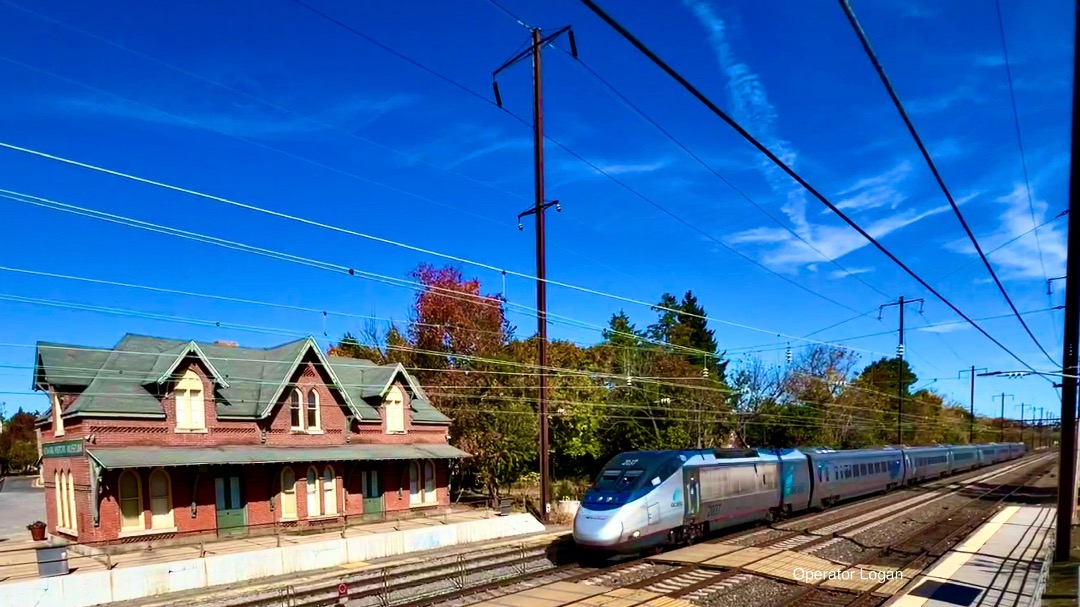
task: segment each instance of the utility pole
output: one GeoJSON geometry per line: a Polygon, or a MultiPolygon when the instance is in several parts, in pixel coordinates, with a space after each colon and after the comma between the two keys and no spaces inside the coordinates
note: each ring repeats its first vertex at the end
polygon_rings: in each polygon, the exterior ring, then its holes
{"type": "MultiPolygon", "coordinates": [[[[1005,443],[1005,397],[1014,398],[1014,395],[1002,393],[1000,396],[1001,402],[1001,411],[1000,434],[1000,442],[1005,443]]],[[[993,398],[996,399],[1000,397],[996,394],[993,398]]]]}
{"type": "Polygon", "coordinates": [[[897,418],[897,445],[903,445],[902,434],[902,419],[904,384],[904,378],[903,374],[904,366],[904,313],[905,305],[919,303],[921,313],[924,300],[920,298],[906,301],[902,294],[896,302],[886,304],[879,306],[879,320],[881,319],[884,307],[899,306],[899,341],[897,349],[898,363],[898,395],[897,418]]]}
{"type": "Polygon", "coordinates": [[[1062,376],[1061,433],[1059,460],[1057,517],[1056,521],[1055,562],[1064,562],[1070,560],[1071,534],[1077,499],[1075,482],[1077,437],[1076,419],[1078,356],[1080,336],[1080,99],[1078,99],[1076,78],[1080,76],[1080,1],[1074,4],[1074,81],[1072,117],[1069,208],[1065,284],[1065,304],[1063,338],[1062,376]]]}
{"type": "Polygon", "coordinates": [[[571,26],[567,26],[542,39],[540,28],[532,28],[530,47],[509,60],[492,73],[493,89],[497,105],[502,108],[502,101],[497,79],[499,73],[531,56],[532,61],[533,89],[535,206],[518,215],[519,229],[523,229],[521,219],[527,215],[535,215],[536,232],[537,292],[537,336],[539,344],[538,394],[538,409],[540,432],[540,485],[541,499],[540,512],[542,521],[548,523],[550,516],[551,489],[550,484],[548,391],[547,380],[547,356],[545,211],[552,206],[561,211],[558,201],[546,202],[544,195],[544,149],[542,89],[542,48],[564,33],[568,34],[572,55],[577,58],[576,44],[571,26]]]}
{"type": "Polygon", "coordinates": [[[958,372],[958,378],[962,378],[963,372],[970,372],[970,403],[969,438],[969,444],[975,444],[974,436],[975,422],[974,404],[975,398],[975,381],[976,373],[980,371],[985,372],[989,370],[985,368],[977,368],[973,366],[968,370],[962,370],[958,372]]]}
{"type": "MultiPolygon", "coordinates": [[[[1025,410],[1029,405],[1021,402],[1018,406],[1021,408],[1020,429],[1020,442],[1027,444],[1024,437],[1025,433],[1025,410]]],[[[1032,404],[1032,409],[1034,408],[1032,404]]]]}
{"type": "Polygon", "coordinates": [[[1043,416],[1043,408],[1039,406],[1038,423],[1037,428],[1033,432],[1034,436],[1033,441],[1035,445],[1035,449],[1041,446],[1042,438],[1043,416]]]}

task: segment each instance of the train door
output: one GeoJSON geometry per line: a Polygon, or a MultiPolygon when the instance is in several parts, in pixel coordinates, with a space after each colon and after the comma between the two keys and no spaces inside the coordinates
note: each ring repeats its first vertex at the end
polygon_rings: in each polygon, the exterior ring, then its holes
{"type": "Polygon", "coordinates": [[[660,507],[658,503],[652,503],[647,506],[648,529],[650,533],[656,530],[660,525],[660,507]]]}
{"type": "Polygon", "coordinates": [[[695,471],[686,481],[686,514],[687,518],[692,520],[697,518],[700,510],[700,495],[699,480],[695,471]]]}

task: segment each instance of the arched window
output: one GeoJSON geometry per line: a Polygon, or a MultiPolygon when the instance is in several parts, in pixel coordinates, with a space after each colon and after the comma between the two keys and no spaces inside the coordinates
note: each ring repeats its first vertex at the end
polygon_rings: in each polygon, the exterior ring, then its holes
{"type": "Polygon", "coordinates": [[[176,414],[176,429],[181,430],[206,430],[202,379],[193,370],[187,369],[178,382],[174,391],[176,414]]]}
{"type": "Polygon", "coordinates": [[[68,523],[67,527],[72,530],[77,531],[78,527],[76,505],[72,473],[69,470],[66,474],[66,494],[68,510],[68,523]]]}
{"type": "Polygon", "coordinates": [[[323,483],[323,513],[327,515],[337,515],[336,485],[336,477],[334,469],[332,465],[327,465],[324,470],[323,483]]]}
{"type": "Polygon", "coordinates": [[[282,471],[281,476],[282,502],[282,519],[297,519],[297,510],[296,483],[295,474],[291,467],[285,467],[282,471]]]}
{"type": "Polygon", "coordinates": [[[388,433],[405,433],[404,410],[404,397],[401,390],[398,386],[393,386],[388,392],[384,402],[386,431],[388,433]]]}
{"type": "Polygon", "coordinates": [[[306,421],[308,429],[319,429],[320,425],[319,397],[317,391],[313,388],[308,392],[307,399],[307,414],[306,421]]]}
{"type": "Polygon", "coordinates": [[[158,468],[151,474],[149,483],[150,489],[152,524],[152,528],[158,529],[175,527],[171,491],[171,479],[164,469],[158,468]]]}
{"type": "Polygon", "coordinates": [[[419,462],[415,461],[411,461],[409,467],[409,501],[410,505],[414,505],[422,503],[423,498],[421,493],[422,487],[420,475],[421,471],[419,462]]]}
{"type": "Polygon", "coordinates": [[[56,527],[65,527],[66,523],[65,519],[66,501],[64,495],[62,478],[59,471],[54,471],[54,486],[56,513],[56,527]]]}
{"type": "Polygon", "coordinates": [[[314,467],[309,467],[307,474],[307,485],[306,489],[307,501],[307,514],[308,518],[320,515],[319,506],[319,497],[317,485],[318,479],[318,473],[314,467]]]}
{"type": "Polygon", "coordinates": [[[141,486],[141,480],[138,474],[132,470],[127,470],[121,474],[118,485],[118,489],[121,515],[121,530],[140,530],[144,529],[141,486]]]}
{"type": "Polygon", "coordinates": [[[300,389],[294,389],[290,397],[290,404],[291,426],[293,430],[303,430],[303,412],[301,406],[302,405],[300,389]]]}
{"type": "Polygon", "coordinates": [[[435,467],[431,460],[424,461],[424,494],[423,501],[427,504],[433,504],[437,503],[436,490],[435,467]]]}

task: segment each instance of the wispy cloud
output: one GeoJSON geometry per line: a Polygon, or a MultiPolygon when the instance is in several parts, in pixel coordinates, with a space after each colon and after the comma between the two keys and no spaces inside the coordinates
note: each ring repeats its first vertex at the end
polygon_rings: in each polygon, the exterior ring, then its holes
{"type": "MultiPolygon", "coordinates": [[[[787,165],[795,167],[797,155],[790,143],[780,137],[777,132],[777,112],[768,99],[765,88],[758,75],[734,56],[726,35],[726,24],[705,0],[683,0],[685,4],[707,31],[721,67],[728,79],[728,91],[735,118],[746,126],[787,165]]],[[[806,192],[766,158],[761,158],[760,166],[775,193],[785,197],[786,201],[782,209],[794,225],[795,231],[805,238],[811,228],[806,219],[806,192]]]]}
{"type": "MultiPolygon", "coordinates": [[[[843,210],[863,211],[883,207],[887,207],[894,210],[907,199],[906,195],[900,192],[899,187],[911,173],[913,168],[910,162],[904,161],[895,167],[881,174],[859,180],[855,185],[838,193],[842,199],[837,203],[837,207],[843,210]]],[[[825,213],[831,212],[826,209],[825,213]]]]}
{"type": "Polygon", "coordinates": [[[924,332],[941,334],[962,331],[972,328],[967,322],[962,321],[958,322],[946,323],[934,326],[918,327],[915,330],[924,332]]]}
{"type": "MultiPolygon", "coordinates": [[[[356,96],[339,100],[305,117],[288,114],[258,103],[216,102],[208,98],[178,101],[175,97],[129,102],[113,97],[100,96],[52,99],[45,105],[56,111],[107,116],[119,119],[186,128],[201,128],[245,138],[282,138],[308,135],[329,130],[327,125],[346,130],[360,128],[391,112],[414,104],[419,99],[411,95],[386,95],[382,96],[356,96]]],[[[130,99],[135,96],[124,95],[130,99]]]]}
{"type": "MultiPolygon", "coordinates": [[[[779,270],[788,270],[822,260],[822,256],[797,239],[784,229],[763,227],[740,232],[729,237],[728,242],[732,244],[748,244],[764,246],[769,249],[764,256],[764,264],[779,270]]],[[[810,225],[811,231],[805,239],[809,242],[829,260],[837,260],[870,244],[865,238],[845,225],[810,225]]],[[[927,218],[950,210],[950,206],[944,205],[921,212],[910,210],[873,221],[863,228],[876,240],[927,218]]]]}
{"type": "Polygon", "coordinates": [[[455,169],[461,166],[495,154],[523,152],[532,148],[532,138],[508,135],[500,129],[466,123],[459,123],[451,126],[448,130],[426,137],[423,145],[415,149],[413,154],[416,160],[422,160],[442,166],[446,169],[455,169]]]}
{"type": "Polygon", "coordinates": [[[842,270],[836,270],[830,273],[831,278],[843,278],[850,275],[857,275],[872,272],[874,269],[870,266],[865,268],[852,268],[847,270],[846,272],[842,270]]]}
{"type": "Polygon", "coordinates": [[[973,86],[963,85],[951,91],[932,97],[927,97],[904,102],[904,107],[910,114],[919,115],[939,114],[946,111],[955,110],[958,106],[982,103],[984,99],[973,86]]]}
{"type": "MultiPolygon", "coordinates": [[[[1044,279],[1043,265],[1049,275],[1064,274],[1066,255],[1065,235],[1060,223],[1051,223],[1039,229],[1037,235],[1033,232],[1020,237],[1047,219],[1048,204],[1032,192],[1030,206],[1027,187],[1023,184],[1016,184],[1010,192],[995,200],[1004,207],[999,217],[998,229],[989,236],[979,236],[979,242],[984,251],[990,251],[1015,238],[1020,238],[990,255],[990,261],[1002,279],[1044,279]],[[1035,223],[1032,222],[1032,208],[1035,216],[1035,223]]],[[[974,247],[968,239],[959,239],[946,245],[949,249],[967,255],[977,255],[974,247]]]]}

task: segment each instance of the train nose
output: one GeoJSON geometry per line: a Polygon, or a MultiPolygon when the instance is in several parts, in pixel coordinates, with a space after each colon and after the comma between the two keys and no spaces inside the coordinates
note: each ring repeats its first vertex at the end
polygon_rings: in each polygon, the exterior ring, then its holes
{"type": "Polygon", "coordinates": [[[587,545],[593,545],[602,546],[617,543],[621,538],[623,531],[623,526],[621,522],[615,519],[614,512],[599,513],[581,508],[575,517],[573,536],[576,542],[587,545]]]}

